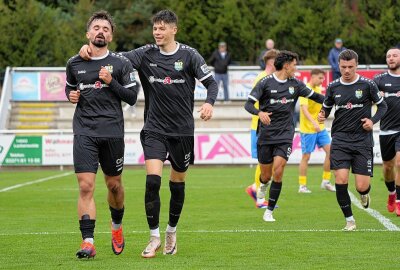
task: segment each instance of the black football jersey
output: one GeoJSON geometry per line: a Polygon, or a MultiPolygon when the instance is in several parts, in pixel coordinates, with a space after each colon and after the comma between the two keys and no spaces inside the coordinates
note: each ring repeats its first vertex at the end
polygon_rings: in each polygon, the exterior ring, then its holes
{"type": "Polygon", "coordinates": [[[400,131],[400,75],[394,75],[387,72],[375,76],[374,81],[377,85],[379,90],[383,92],[384,99],[387,104],[388,108],[386,113],[380,121],[380,127],[381,131],[400,131]]]}
{"type": "Polygon", "coordinates": [[[324,107],[329,109],[335,107],[334,121],[333,119],[331,134],[333,139],[335,139],[352,144],[358,144],[368,146],[373,146],[373,141],[372,132],[363,129],[363,123],[361,119],[366,118],[371,119],[371,111],[373,103],[378,104],[384,100],[380,95],[377,86],[372,80],[358,75],[358,77],[353,83],[345,83],[338,79],[329,84],[323,105],[324,107]]]}
{"type": "Polygon", "coordinates": [[[255,101],[259,101],[259,107],[260,111],[273,113],[270,116],[271,121],[270,125],[265,125],[259,120],[259,135],[258,144],[292,143],[295,130],[295,127],[293,121],[293,116],[295,109],[295,105],[299,97],[310,97],[315,92],[310,89],[302,82],[295,78],[290,78],[284,81],[280,80],[273,74],[272,74],[265,77],[258,82],[249,95],[249,99],[253,99],[255,101]]]}
{"type": "Polygon", "coordinates": [[[195,80],[196,78],[201,82],[212,75],[203,58],[196,50],[186,45],[177,43],[177,48],[174,52],[168,53],[162,52],[156,44],[150,44],[128,52],[123,53],[131,62],[134,68],[138,70],[141,83],[143,87],[145,98],[145,121],[144,130],[149,130],[166,135],[175,136],[192,136],[194,133],[194,121],[193,117],[194,101],[195,80]]]}
{"type": "Polygon", "coordinates": [[[124,122],[121,102],[121,98],[112,91],[109,86],[99,79],[99,71],[103,65],[111,74],[114,79],[123,87],[133,92],[135,99],[137,94],[137,89],[134,70],[129,60],[120,54],[109,52],[104,57],[96,58],[92,58],[92,61],[87,61],[77,55],[69,59],[66,68],[66,95],[68,96],[70,91],[80,90],[80,97],[76,107],[73,119],[73,131],[75,135],[83,135],[95,137],[124,137],[124,122]]]}

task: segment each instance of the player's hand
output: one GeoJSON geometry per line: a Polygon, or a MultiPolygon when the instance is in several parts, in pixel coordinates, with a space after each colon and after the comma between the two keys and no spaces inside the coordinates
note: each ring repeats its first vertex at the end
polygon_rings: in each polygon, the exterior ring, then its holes
{"type": "Polygon", "coordinates": [[[364,118],[360,120],[363,122],[363,129],[367,131],[372,131],[373,129],[373,123],[370,119],[366,118],[364,118]]]}
{"type": "Polygon", "coordinates": [[[99,72],[99,79],[100,79],[107,84],[110,84],[112,80],[112,76],[110,72],[103,66],[102,66],[99,72]]]}
{"type": "Polygon", "coordinates": [[[86,60],[91,60],[91,53],[92,53],[90,48],[89,45],[86,44],[82,46],[79,52],[80,57],[81,57],[86,60]]]}
{"type": "Polygon", "coordinates": [[[321,131],[320,126],[319,124],[314,121],[313,124],[314,128],[316,132],[320,132],[321,131]]]}
{"type": "Polygon", "coordinates": [[[271,121],[270,117],[269,116],[273,114],[270,112],[264,112],[260,111],[258,114],[259,118],[262,123],[266,125],[270,125],[271,121]]]}
{"type": "Polygon", "coordinates": [[[379,93],[381,97],[385,97],[385,93],[382,91],[379,92],[379,93]]]}
{"type": "Polygon", "coordinates": [[[70,91],[69,95],[69,99],[71,103],[75,104],[78,103],[80,95],[80,90],[75,90],[77,91],[70,91]]]}
{"type": "Polygon", "coordinates": [[[213,111],[213,107],[212,105],[208,103],[204,103],[200,108],[198,111],[200,114],[200,118],[206,121],[210,120],[212,117],[213,111]]]}
{"type": "Polygon", "coordinates": [[[319,123],[323,123],[326,119],[325,115],[325,111],[321,110],[318,115],[318,121],[319,123]]]}

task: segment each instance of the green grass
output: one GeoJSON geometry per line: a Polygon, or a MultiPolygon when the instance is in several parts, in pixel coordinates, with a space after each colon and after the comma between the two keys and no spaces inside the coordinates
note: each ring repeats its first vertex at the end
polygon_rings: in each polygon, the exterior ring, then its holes
{"type": "MultiPolygon", "coordinates": [[[[386,231],[384,226],[366,212],[352,205],[359,231],[348,233],[339,231],[345,223],[334,194],[319,189],[321,167],[310,167],[308,186],[314,192],[310,194],[297,194],[297,166],[288,166],[285,173],[282,193],[278,203],[279,207],[274,213],[276,223],[267,223],[262,220],[263,210],[256,208],[244,190],[252,181],[254,169],[247,167],[191,167],[188,174],[185,207],[178,227],[178,252],[176,256],[164,256],[160,252],[155,259],[145,260],[140,257],[140,253],[147,243],[149,237],[144,210],[144,193],[145,173],[142,168],[124,170],[123,178],[126,194],[124,225],[126,244],[123,254],[116,256],[111,252],[109,227],[110,217],[106,201],[106,189],[102,175],[98,175],[95,196],[97,207],[97,218],[95,236],[97,254],[94,260],[77,260],[74,255],[81,241],[78,225],[76,209],[78,193],[77,183],[73,174],[41,183],[25,186],[0,193],[0,269],[247,269],[388,269],[396,267],[400,232],[386,231]]],[[[375,177],[372,181],[372,207],[400,228],[400,219],[386,210],[387,190],[381,179],[381,166],[375,166],[375,177]]],[[[17,171],[0,171],[0,190],[10,186],[58,174],[61,171],[29,171],[22,169],[17,171]]],[[[168,184],[168,171],[166,168],[161,193],[162,207],[161,218],[161,231],[165,229],[167,220],[169,195],[168,184]]],[[[352,192],[357,195],[354,189],[354,181],[351,176],[350,184],[352,192]]]]}

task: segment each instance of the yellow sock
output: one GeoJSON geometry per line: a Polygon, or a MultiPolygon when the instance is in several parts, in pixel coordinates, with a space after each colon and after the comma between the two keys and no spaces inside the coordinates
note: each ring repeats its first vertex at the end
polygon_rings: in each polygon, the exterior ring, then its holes
{"type": "Polygon", "coordinates": [[[306,185],[307,181],[307,176],[299,176],[299,185],[306,185]]]}
{"type": "Polygon", "coordinates": [[[331,172],[329,171],[324,171],[322,175],[322,179],[324,180],[328,180],[328,182],[331,178],[331,172]]]}
{"type": "Polygon", "coordinates": [[[260,181],[261,171],[260,166],[258,163],[256,168],[255,175],[255,180],[256,188],[258,189],[260,186],[260,181]]]}

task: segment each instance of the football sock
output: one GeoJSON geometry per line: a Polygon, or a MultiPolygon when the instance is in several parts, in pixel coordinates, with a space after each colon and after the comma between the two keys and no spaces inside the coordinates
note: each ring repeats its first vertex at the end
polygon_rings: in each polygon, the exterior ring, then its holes
{"type": "Polygon", "coordinates": [[[115,231],[121,227],[122,220],[124,213],[124,207],[120,209],[115,209],[110,206],[109,207],[111,214],[112,222],[112,226],[115,231]]]}
{"type": "Polygon", "coordinates": [[[279,198],[280,193],[282,188],[282,182],[277,183],[279,182],[272,181],[270,188],[269,194],[268,209],[272,211],[273,211],[277,202],[279,198]]]}
{"type": "Polygon", "coordinates": [[[260,166],[258,163],[256,168],[255,175],[255,181],[254,181],[256,185],[256,188],[259,188],[260,187],[260,183],[261,171],[260,166]]]}
{"type": "Polygon", "coordinates": [[[298,181],[299,181],[299,185],[304,186],[306,185],[307,181],[307,176],[299,176],[298,181]]]}
{"type": "Polygon", "coordinates": [[[348,191],[348,184],[335,184],[336,188],[336,195],[337,201],[345,217],[347,218],[352,216],[351,201],[348,191]]]}
{"type": "Polygon", "coordinates": [[[185,183],[183,182],[174,182],[170,181],[169,183],[171,195],[170,202],[169,216],[169,220],[168,224],[172,227],[176,227],[177,224],[179,220],[182,210],[184,202],[185,196],[185,183]]]}
{"type": "Polygon", "coordinates": [[[322,175],[322,179],[325,181],[330,182],[331,176],[331,172],[329,171],[324,171],[322,175]]]}
{"type": "Polygon", "coordinates": [[[354,217],[352,216],[348,217],[345,218],[347,222],[354,221],[355,221],[354,217]]]}
{"type": "Polygon", "coordinates": [[[369,185],[367,189],[365,191],[361,191],[357,190],[357,192],[361,195],[365,195],[369,193],[370,192],[371,186],[369,185]]]}
{"type": "Polygon", "coordinates": [[[387,188],[387,190],[391,193],[395,191],[396,191],[395,181],[393,180],[387,180],[389,181],[385,181],[385,184],[387,188]]]}
{"type": "Polygon", "coordinates": [[[175,227],[171,227],[168,223],[166,230],[166,232],[176,232],[176,225],[175,227]]]}
{"type": "MultiPolygon", "coordinates": [[[[86,214],[81,217],[81,220],[79,220],[81,234],[83,240],[89,239],[94,239],[95,220],[90,219],[90,216],[86,214]]],[[[92,240],[92,244],[93,242],[93,240],[92,240]]]]}
{"type": "Polygon", "coordinates": [[[397,196],[396,194],[396,200],[400,200],[400,186],[398,185],[396,185],[396,192],[397,196]]]}
{"type": "Polygon", "coordinates": [[[155,229],[159,227],[160,200],[159,192],[161,184],[161,177],[157,175],[147,175],[146,178],[145,204],[145,208],[147,219],[148,224],[150,229],[155,229]]]}
{"type": "Polygon", "coordinates": [[[150,236],[160,237],[160,232],[158,227],[154,229],[151,229],[150,232],[150,236]]]}

